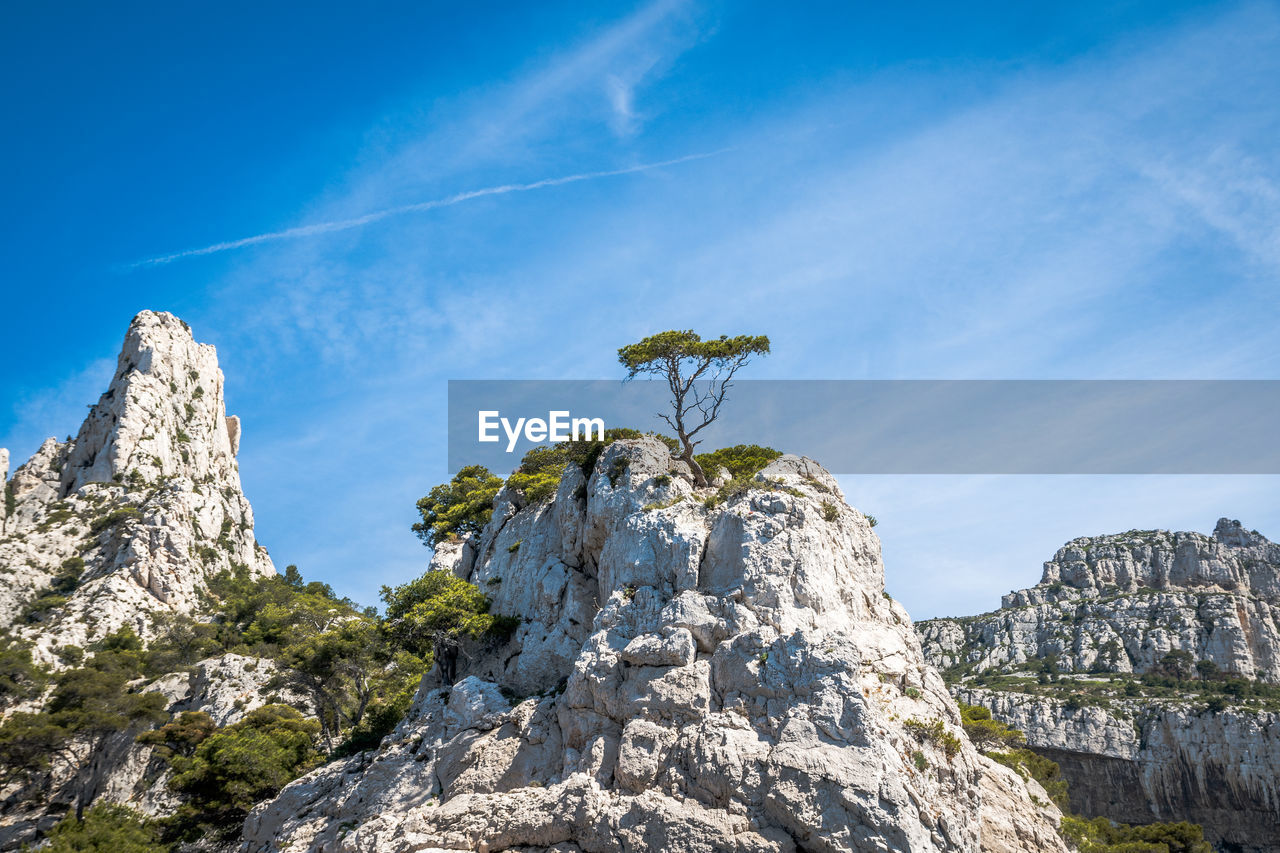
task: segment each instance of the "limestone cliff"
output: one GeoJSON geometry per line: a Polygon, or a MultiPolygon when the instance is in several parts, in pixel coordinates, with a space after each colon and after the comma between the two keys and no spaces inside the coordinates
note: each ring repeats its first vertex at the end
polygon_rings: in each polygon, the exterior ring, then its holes
{"type": "Polygon", "coordinates": [[[636,851],[1063,850],[1044,791],[979,755],[966,739],[941,677],[924,659],[905,610],[884,593],[879,544],[865,516],[845,504],[832,477],[809,460],[783,456],[758,475],[755,488],[706,502],[709,492],[695,494],[687,470],[655,439],[611,444],[588,472],[569,466],[553,499],[526,507],[514,491],[500,493],[492,520],[476,539],[439,549],[434,566],[475,582],[493,597],[495,611],[523,619],[510,641],[465,661],[455,684],[427,676],[407,717],[377,750],[329,765],[293,783],[248,818],[244,835],[247,851],[636,851]]]}
{"type": "MultiPolygon", "coordinates": [[[[170,314],[145,311],[129,327],[113,379],[72,440],[47,439],[36,454],[8,477],[8,452],[0,451],[6,499],[0,509],[0,631],[29,644],[36,662],[56,671],[79,659],[89,645],[124,626],[149,639],[167,614],[203,617],[201,596],[210,577],[223,570],[241,570],[256,578],[275,573],[269,556],[255,540],[252,510],[241,489],[236,460],[240,424],[225,414],[222,377],[213,347],[195,342],[187,325],[170,314]]],[[[171,814],[176,802],[165,786],[165,767],[129,728],[96,745],[77,738],[51,758],[46,772],[0,784],[0,850],[17,849],[51,827],[76,801],[102,799],[128,804],[151,815],[171,814]]],[[[228,653],[132,688],[164,695],[169,713],[203,709],[219,724],[229,724],[272,697],[309,710],[310,700],[277,683],[278,668],[270,662],[228,653]]],[[[39,711],[48,695],[20,703],[0,702],[0,719],[18,711],[39,711]]]]}
{"type": "Polygon", "coordinates": [[[1220,519],[1212,536],[1189,532],[1141,531],[1071,540],[1046,563],[1038,586],[1005,595],[1001,610],[971,618],[929,620],[918,626],[932,662],[943,669],[958,667],[975,672],[1016,670],[1029,660],[1056,655],[1063,669],[1148,673],[1171,651],[1186,651],[1196,660],[1210,660],[1225,672],[1280,683],[1280,546],[1228,519],[1220,519]]]}
{"type": "Polygon", "coordinates": [[[1075,811],[1133,824],[1184,820],[1201,824],[1218,849],[1259,853],[1280,849],[1280,807],[1277,803],[1276,767],[1280,767],[1280,713],[1233,708],[1212,712],[1199,702],[1118,700],[1102,706],[1075,707],[1060,699],[982,688],[962,688],[956,692],[963,701],[991,708],[993,715],[1028,733],[1037,751],[1057,762],[1071,783],[1071,804],[1075,811]]]}
{"type": "Polygon", "coordinates": [[[8,509],[0,520],[0,625],[35,643],[35,653],[42,662],[57,666],[59,646],[84,646],[127,624],[148,637],[156,614],[194,612],[206,578],[220,571],[241,568],[256,577],[274,572],[269,556],[254,538],[252,509],[242,493],[236,460],[240,423],[225,413],[222,376],[213,347],[195,342],[187,325],[171,314],[143,311],[130,324],[111,385],[91,409],[75,438],[62,443],[51,438],[5,482],[8,509]],[[60,599],[33,613],[31,601],[56,581],[60,599]]]}
{"type": "Polygon", "coordinates": [[[1080,812],[1132,823],[1186,820],[1202,824],[1210,841],[1229,850],[1266,851],[1280,849],[1280,783],[1274,772],[1280,761],[1280,707],[1267,686],[1280,679],[1280,546],[1228,519],[1220,519],[1212,536],[1185,532],[1141,531],[1071,540],[1046,563],[1039,585],[1004,596],[1002,609],[970,618],[928,620],[917,625],[928,659],[947,673],[958,698],[988,707],[996,717],[1025,732],[1029,745],[1057,761],[1071,784],[1072,806],[1080,812]]]}

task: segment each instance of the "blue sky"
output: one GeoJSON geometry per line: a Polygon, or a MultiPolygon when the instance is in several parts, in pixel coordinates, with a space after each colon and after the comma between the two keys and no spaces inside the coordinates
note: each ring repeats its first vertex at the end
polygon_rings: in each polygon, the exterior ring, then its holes
{"type": "MultiPolygon", "coordinates": [[[[1270,3],[917,4],[814,3],[784,14],[776,4],[666,1],[644,4],[87,4],[29,4],[7,10],[0,36],[5,334],[0,337],[0,439],[19,463],[48,435],[70,434],[108,381],[128,318],[143,307],[175,311],[220,352],[230,411],[243,417],[242,476],[271,554],[363,601],[422,570],[428,553],[408,531],[415,499],[444,477],[445,381],[452,378],[609,378],[617,346],[666,327],[769,334],[775,353],[750,372],[760,378],[1276,378],[1280,370],[1280,105],[1280,7],[1270,3]]],[[[1275,477],[863,477],[842,479],[851,502],[880,517],[889,587],[917,618],[990,609],[1002,592],[1037,581],[1041,562],[1069,537],[1145,527],[1209,530],[1220,514],[1280,536],[1275,477]]]]}

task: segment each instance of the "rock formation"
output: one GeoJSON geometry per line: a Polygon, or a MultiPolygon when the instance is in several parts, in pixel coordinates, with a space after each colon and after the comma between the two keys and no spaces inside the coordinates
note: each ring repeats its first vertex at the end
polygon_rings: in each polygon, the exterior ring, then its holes
{"type": "MultiPolygon", "coordinates": [[[[235,457],[239,434],[239,422],[225,415],[222,378],[213,347],[195,343],[188,327],[171,314],[139,313],[129,328],[114,377],[73,440],[47,439],[35,455],[8,477],[8,451],[0,451],[6,498],[0,512],[0,629],[30,645],[36,661],[54,670],[66,667],[68,647],[82,648],[125,626],[145,638],[154,636],[158,621],[171,614],[200,615],[207,578],[227,569],[263,578],[275,573],[269,556],[254,538],[252,510],[241,489],[235,457]]],[[[174,802],[163,783],[163,765],[130,729],[110,738],[97,754],[77,742],[51,766],[48,776],[30,784],[14,782],[0,790],[0,849],[15,849],[55,823],[77,795],[77,769],[92,760],[104,768],[98,796],[156,814],[171,813],[174,802]]],[[[306,710],[308,699],[273,684],[273,663],[225,654],[137,688],[165,694],[169,711],[203,710],[225,725],[276,696],[306,710]]],[[[39,699],[23,707],[0,707],[0,714],[40,708],[39,699]]]]}
{"type": "Polygon", "coordinates": [[[235,455],[239,434],[238,420],[225,416],[222,376],[213,347],[195,342],[187,325],[171,314],[143,311],[130,325],[113,379],[72,440],[59,442],[51,438],[5,482],[8,510],[0,519],[0,625],[35,643],[35,655],[45,664],[57,665],[59,646],[84,646],[127,624],[145,637],[151,634],[156,614],[194,612],[206,578],[224,570],[241,570],[258,577],[275,572],[269,557],[253,536],[253,512],[241,489],[235,455]],[[62,604],[37,616],[23,612],[31,600],[60,575],[71,588],[62,604]]]}
{"type": "Polygon", "coordinates": [[[959,699],[990,708],[994,716],[1027,733],[1036,751],[1057,762],[1071,785],[1071,803],[1075,811],[1133,824],[1184,820],[1201,824],[1217,849],[1262,853],[1280,848],[1280,785],[1275,776],[1280,763],[1280,713],[1233,708],[1210,712],[1199,702],[1112,701],[1103,706],[1073,707],[1060,699],[981,688],[957,689],[959,699]]]}
{"type": "Polygon", "coordinates": [[[491,522],[475,540],[438,549],[434,566],[473,581],[493,597],[493,610],[523,618],[512,639],[465,662],[454,685],[427,676],[407,717],[378,750],[329,764],[292,784],[249,817],[244,834],[247,851],[644,851],[1063,850],[1055,830],[1058,816],[1041,789],[981,756],[969,745],[941,678],[925,661],[905,610],[884,593],[879,544],[864,516],[844,503],[834,479],[810,460],[784,456],[761,472],[754,487],[709,508],[693,491],[688,473],[657,440],[641,439],[611,444],[588,473],[569,466],[553,499],[528,507],[510,489],[499,495],[491,522]]]}
{"type": "Polygon", "coordinates": [[[999,611],[972,618],[929,620],[918,625],[931,661],[940,668],[962,667],[973,671],[1013,671],[1030,660],[1056,655],[1063,669],[1148,673],[1172,650],[1188,651],[1195,660],[1211,660],[1224,672],[1280,683],[1280,546],[1228,519],[1220,519],[1212,537],[1193,532],[1141,531],[1071,540],[1046,563],[1039,585],[1005,595],[999,611]]]}
{"type": "Polygon", "coordinates": [[[1177,690],[1142,690],[1141,673],[1167,675],[1171,667],[1181,667],[1183,679],[1198,678],[1195,663],[1204,668],[1207,690],[1222,676],[1273,684],[1280,681],[1280,546],[1228,519],[1220,519],[1212,536],[1187,532],[1143,531],[1071,540],[1046,563],[1039,585],[1004,596],[1002,609],[974,617],[928,620],[917,625],[928,659],[946,672],[959,699],[989,708],[995,717],[1025,732],[1030,746],[1058,762],[1070,783],[1073,809],[1132,823],[1186,820],[1202,824],[1210,841],[1233,850],[1262,851],[1280,849],[1280,715],[1272,705],[1209,692],[1179,695],[1177,690]],[[1031,675],[1054,669],[1052,684],[1031,675]]]}

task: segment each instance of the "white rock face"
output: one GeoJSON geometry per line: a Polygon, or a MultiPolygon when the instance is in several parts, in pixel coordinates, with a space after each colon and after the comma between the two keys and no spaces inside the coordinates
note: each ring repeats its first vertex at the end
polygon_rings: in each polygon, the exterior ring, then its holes
{"type": "Polygon", "coordinates": [[[759,488],[708,509],[660,442],[643,439],[612,444],[589,474],[569,468],[554,499],[529,507],[512,491],[501,494],[491,523],[475,541],[437,551],[436,564],[476,583],[493,597],[495,612],[522,617],[512,641],[475,653],[452,686],[428,675],[407,718],[378,750],[329,765],[288,786],[277,799],[256,809],[245,824],[245,851],[639,851],[1060,850],[1056,811],[1035,806],[1024,782],[975,753],[938,673],[926,664],[906,613],[884,594],[879,544],[864,516],[845,505],[829,475],[810,461],[785,456],[763,471],[759,488]],[[936,721],[939,735],[922,733],[936,721]]]}
{"type": "Polygon", "coordinates": [[[1280,783],[1274,770],[1280,765],[1280,714],[1229,709],[1213,713],[1187,702],[1117,702],[1106,708],[1092,707],[1072,708],[1052,698],[964,687],[956,692],[962,700],[990,708],[996,717],[1027,733],[1031,746],[1059,763],[1071,784],[1072,807],[1078,811],[1129,823],[1184,820],[1202,824],[1215,845],[1257,853],[1280,849],[1280,783]]]}
{"type": "MultiPolygon", "coordinates": [[[[260,578],[275,573],[269,557],[253,536],[253,513],[241,490],[235,458],[240,435],[239,420],[225,417],[222,376],[212,347],[195,343],[186,325],[168,313],[141,312],[130,325],[113,380],[71,442],[48,439],[32,458],[8,476],[8,452],[0,451],[7,499],[0,504],[0,627],[33,644],[35,659],[56,669],[66,665],[58,650],[68,646],[84,647],[125,625],[147,639],[155,634],[157,620],[173,614],[201,615],[201,594],[209,577],[223,570],[241,570],[260,578]],[[44,599],[49,606],[33,612],[31,601],[47,592],[55,576],[62,587],[62,599],[44,599]]],[[[163,764],[152,757],[152,748],[135,743],[136,730],[111,737],[101,753],[91,756],[87,744],[76,743],[29,792],[15,784],[0,793],[0,849],[14,849],[33,838],[37,827],[47,828],[77,796],[83,781],[76,772],[91,761],[102,770],[96,795],[156,814],[170,814],[175,804],[163,781],[163,764]]],[[[157,690],[169,697],[169,711],[206,710],[218,724],[229,724],[265,702],[277,699],[313,713],[309,698],[275,686],[274,663],[226,654],[138,687],[157,690]]]]}
{"type": "Polygon", "coordinates": [[[287,704],[310,716],[316,713],[313,700],[289,686],[275,686],[281,680],[282,670],[274,661],[231,653],[203,660],[192,666],[189,672],[172,673],[155,680],[145,688],[163,693],[171,700],[167,710],[174,714],[186,711],[202,711],[210,715],[215,725],[226,726],[239,720],[252,711],[267,704],[276,703],[287,704]]]}
{"type": "Polygon", "coordinates": [[[58,647],[88,644],[127,624],[147,638],[156,614],[195,612],[207,578],[220,571],[239,569],[260,577],[275,572],[268,554],[254,539],[252,509],[242,493],[234,456],[240,436],[239,422],[225,417],[223,379],[213,347],[196,343],[186,325],[171,314],[143,311],[130,325],[112,382],[70,443],[51,439],[7,481],[15,509],[3,517],[0,544],[0,625],[35,643],[35,655],[45,664],[59,665],[58,647]],[[25,613],[28,603],[58,575],[80,573],[65,602],[33,617],[25,613]]]}
{"type": "Polygon", "coordinates": [[[1032,659],[1058,654],[1063,668],[1084,671],[1093,668],[1121,672],[1150,672],[1170,650],[1191,652],[1195,660],[1211,660],[1228,673],[1280,683],[1280,546],[1228,519],[1220,519],[1212,537],[1197,533],[1144,531],[1072,540],[1044,565],[1043,579],[1037,586],[1005,595],[1002,610],[961,621],[944,619],[921,622],[918,627],[931,661],[941,669],[964,664],[976,671],[1011,670],[1032,659]]]}
{"type": "Polygon", "coordinates": [[[1071,540],[1046,564],[1039,585],[1006,595],[1001,610],[971,618],[930,620],[916,625],[929,660],[961,677],[952,690],[963,700],[988,707],[996,718],[1024,731],[1030,746],[1056,760],[1070,783],[1073,807],[1079,812],[1131,823],[1186,820],[1202,824],[1211,842],[1253,852],[1280,848],[1280,785],[1273,770],[1280,765],[1280,715],[1237,708],[1209,711],[1204,701],[1107,699],[1106,707],[1067,707],[1063,701],[1026,692],[985,689],[972,680],[983,673],[1016,671],[1028,661],[1054,656],[1063,672],[1144,673],[1158,669],[1169,651],[1187,652],[1193,661],[1211,661],[1227,673],[1274,683],[1280,680],[1280,546],[1228,519],[1220,519],[1212,535],[1145,531],[1071,540]]]}

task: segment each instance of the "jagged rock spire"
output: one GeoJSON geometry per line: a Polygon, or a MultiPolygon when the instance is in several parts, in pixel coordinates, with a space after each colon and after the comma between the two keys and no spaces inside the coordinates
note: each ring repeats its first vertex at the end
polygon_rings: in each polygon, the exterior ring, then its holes
{"type": "Polygon", "coordinates": [[[143,311],[130,324],[111,384],[86,417],[74,440],[61,443],[52,438],[4,484],[11,510],[0,516],[0,570],[8,569],[8,583],[0,587],[0,628],[11,626],[34,643],[38,657],[56,663],[58,646],[86,644],[126,624],[145,636],[164,612],[198,614],[207,579],[224,570],[263,577],[274,572],[270,558],[255,537],[252,509],[242,492],[235,459],[240,437],[239,420],[225,416],[222,376],[214,347],[195,342],[188,325],[170,313],[143,311]],[[30,606],[55,576],[63,577],[77,565],[74,588],[60,606],[33,616],[30,606]]]}
{"type": "Polygon", "coordinates": [[[166,312],[143,311],[134,318],[126,335],[113,380],[80,428],[62,472],[62,490],[64,495],[89,482],[123,482],[139,478],[148,482],[164,477],[185,476],[198,483],[212,480],[240,485],[234,457],[238,447],[239,421],[226,418],[222,375],[213,346],[196,342],[187,323],[166,312]]]}

